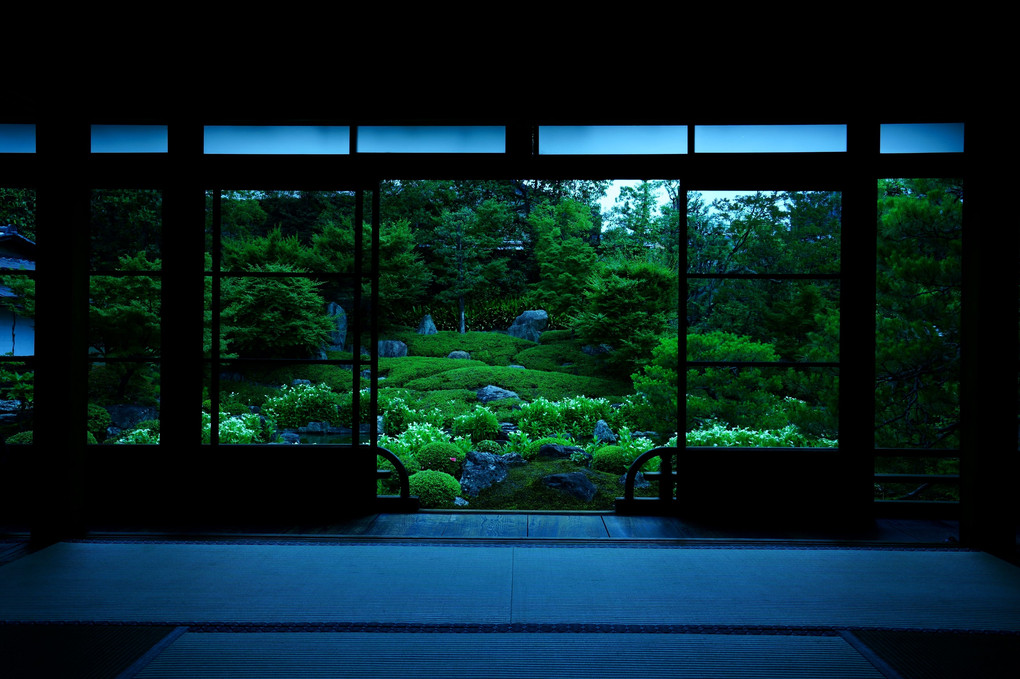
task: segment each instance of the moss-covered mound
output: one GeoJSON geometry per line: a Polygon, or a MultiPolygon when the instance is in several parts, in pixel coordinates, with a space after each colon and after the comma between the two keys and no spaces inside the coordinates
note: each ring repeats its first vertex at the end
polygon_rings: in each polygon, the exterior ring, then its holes
{"type": "Polygon", "coordinates": [[[470,352],[471,360],[480,361],[490,365],[505,366],[513,363],[512,358],[523,349],[534,346],[535,343],[501,333],[487,332],[474,332],[460,333],[449,331],[441,331],[432,335],[420,335],[413,331],[398,332],[389,333],[389,339],[396,339],[407,344],[409,356],[447,357],[450,352],[458,350],[470,352]]]}
{"type": "Polygon", "coordinates": [[[552,372],[504,367],[487,366],[461,368],[407,382],[405,386],[418,391],[428,391],[436,389],[478,389],[488,385],[496,385],[515,392],[523,399],[531,400],[540,396],[553,400],[576,395],[599,396],[617,396],[627,393],[629,385],[623,382],[597,377],[589,377],[552,372]]]}

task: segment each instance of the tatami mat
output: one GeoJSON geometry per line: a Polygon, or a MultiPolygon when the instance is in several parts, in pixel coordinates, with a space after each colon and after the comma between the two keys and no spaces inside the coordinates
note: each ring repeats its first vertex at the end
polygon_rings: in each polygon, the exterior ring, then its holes
{"type": "Polygon", "coordinates": [[[0,619],[8,621],[90,621],[188,625],[204,623],[342,623],[358,622],[415,624],[601,624],[716,625],[1020,631],[1020,569],[981,552],[856,549],[735,549],[344,544],[251,544],[78,542],[59,544],[0,567],[0,619]]]}
{"type": "Polygon", "coordinates": [[[735,678],[826,677],[882,679],[883,675],[840,637],[826,637],[638,634],[517,633],[402,633],[358,633],[336,634],[304,633],[186,633],[136,676],[140,679],[179,677],[202,679],[226,677],[391,677],[423,679],[499,678],[622,679],[657,677],[735,678]]]}

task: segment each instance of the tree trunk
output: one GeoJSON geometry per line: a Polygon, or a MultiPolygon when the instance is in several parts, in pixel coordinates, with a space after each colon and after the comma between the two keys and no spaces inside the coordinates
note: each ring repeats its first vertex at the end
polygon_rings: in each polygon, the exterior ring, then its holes
{"type": "Polygon", "coordinates": [[[465,307],[465,302],[463,296],[458,296],[458,308],[459,330],[462,334],[466,332],[465,307]]]}

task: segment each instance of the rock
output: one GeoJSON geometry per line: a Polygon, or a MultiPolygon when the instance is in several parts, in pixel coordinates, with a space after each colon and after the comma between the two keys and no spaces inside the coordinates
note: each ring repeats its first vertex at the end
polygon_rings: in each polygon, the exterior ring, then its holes
{"type": "Polygon", "coordinates": [[[527,460],[518,453],[507,453],[500,456],[508,466],[518,466],[527,464],[527,460]]]}
{"type": "Polygon", "coordinates": [[[462,492],[469,496],[477,496],[480,491],[506,479],[508,472],[508,463],[502,456],[491,453],[469,451],[464,462],[460,481],[462,492]]]}
{"type": "Polygon", "coordinates": [[[360,376],[362,380],[367,380],[371,379],[371,370],[367,369],[362,371],[361,370],[360,376]]]}
{"type": "Polygon", "coordinates": [[[310,385],[313,383],[307,379],[296,378],[291,380],[290,387],[296,387],[302,385],[310,385]]]}
{"type": "Polygon", "coordinates": [[[504,389],[494,385],[488,385],[477,390],[476,393],[478,401],[485,403],[496,400],[512,398],[519,398],[518,394],[512,391],[504,389]]]}
{"type": "Polygon", "coordinates": [[[382,340],[378,342],[378,355],[380,358],[401,357],[407,356],[408,351],[407,345],[403,342],[395,340],[382,340]]]}
{"type": "Polygon", "coordinates": [[[343,351],[346,340],[348,325],[348,321],[347,316],[343,308],[335,302],[330,302],[327,308],[327,314],[332,318],[336,328],[330,332],[328,344],[325,348],[330,351],[343,351]]]}
{"type": "Polygon", "coordinates": [[[566,446],[559,444],[544,444],[539,448],[538,456],[555,459],[564,459],[569,458],[573,453],[584,453],[582,448],[574,446],[566,446]]]}
{"type": "Polygon", "coordinates": [[[470,359],[471,357],[469,352],[459,350],[455,350],[448,354],[447,358],[454,359],[470,359]]]}
{"type": "Polygon", "coordinates": [[[590,356],[594,356],[610,352],[614,349],[612,346],[605,344],[599,344],[598,346],[588,345],[581,346],[582,352],[590,356]]]}
{"type": "Polygon", "coordinates": [[[516,365],[512,364],[508,366],[509,368],[520,369],[526,369],[525,366],[521,365],[516,365]]]}
{"type": "Polygon", "coordinates": [[[537,342],[541,333],[545,328],[548,323],[548,313],[544,310],[527,310],[517,317],[508,330],[508,334],[512,336],[537,342]]]}
{"type": "Polygon", "coordinates": [[[300,437],[297,433],[293,432],[281,432],[278,438],[280,443],[287,444],[300,444],[300,437]]]}
{"type": "Polygon", "coordinates": [[[111,418],[111,426],[121,430],[131,429],[136,426],[141,421],[159,419],[158,409],[154,407],[148,407],[124,404],[118,405],[105,406],[111,418]]]}
{"type": "Polygon", "coordinates": [[[417,333],[425,335],[437,334],[438,331],[430,314],[426,314],[418,326],[417,333]]]}
{"type": "Polygon", "coordinates": [[[585,502],[590,502],[596,494],[598,489],[584,472],[572,472],[549,475],[543,478],[543,482],[549,487],[560,491],[585,502]]]}
{"type": "Polygon", "coordinates": [[[454,499],[454,503],[453,503],[455,507],[464,507],[469,506],[469,502],[463,498],[458,496],[454,499]]]}
{"type": "Polygon", "coordinates": [[[598,441],[610,443],[614,443],[619,439],[604,420],[599,419],[595,426],[594,437],[598,441]]]}
{"type": "MultiPolygon", "coordinates": [[[[647,488],[651,486],[651,484],[644,476],[640,471],[636,473],[635,478],[634,488],[647,488]]],[[[620,476],[619,481],[621,485],[625,485],[626,474],[620,476]]]]}

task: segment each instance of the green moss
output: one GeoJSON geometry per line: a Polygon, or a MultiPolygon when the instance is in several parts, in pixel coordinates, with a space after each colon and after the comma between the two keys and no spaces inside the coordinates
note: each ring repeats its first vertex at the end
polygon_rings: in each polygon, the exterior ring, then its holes
{"type": "Polygon", "coordinates": [[[389,387],[402,387],[412,380],[433,376],[452,370],[468,367],[484,367],[488,364],[481,361],[462,359],[454,359],[420,356],[409,356],[397,358],[379,358],[380,374],[386,377],[385,384],[389,387]]]}
{"type": "Polygon", "coordinates": [[[600,447],[593,452],[592,467],[593,469],[619,475],[625,473],[630,465],[640,452],[636,454],[627,448],[619,446],[609,445],[600,447]]]}
{"type": "Polygon", "coordinates": [[[412,356],[445,357],[451,352],[457,350],[466,351],[471,354],[471,360],[480,361],[492,366],[505,366],[512,363],[512,358],[520,351],[530,346],[535,346],[532,342],[501,333],[485,332],[474,332],[460,333],[449,331],[441,331],[433,335],[420,335],[413,331],[393,332],[390,338],[405,342],[408,346],[408,353],[412,356]]]}
{"type": "Polygon", "coordinates": [[[580,347],[580,342],[577,342],[573,331],[568,328],[563,330],[550,330],[542,332],[539,339],[539,343],[543,345],[567,342],[576,342],[580,347]]]}
{"type": "Polygon", "coordinates": [[[496,385],[515,392],[523,399],[531,400],[540,396],[553,400],[575,395],[615,397],[629,391],[629,383],[596,377],[587,377],[534,370],[524,370],[506,367],[469,367],[448,371],[435,376],[409,381],[406,386],[419,391],[427,391],[435,389],[467,389],[476,390],[487,385],[496,385]]]}
{"type": "Polygon", "coordinates": [[[514,358],[515,362],[532,370],[552,371],[578,375],[593,376],[605,374],[605,368],[602,361],[581,351],[579,344],[569,343],[533,346],[518,353],[514,358]]]}
{"type": "Polygon", "coordinates": [[[6,443],[10,445],[29,444],[33,443],[33,431],[25,431],[14,434],[6,439],[6,443]]]}

